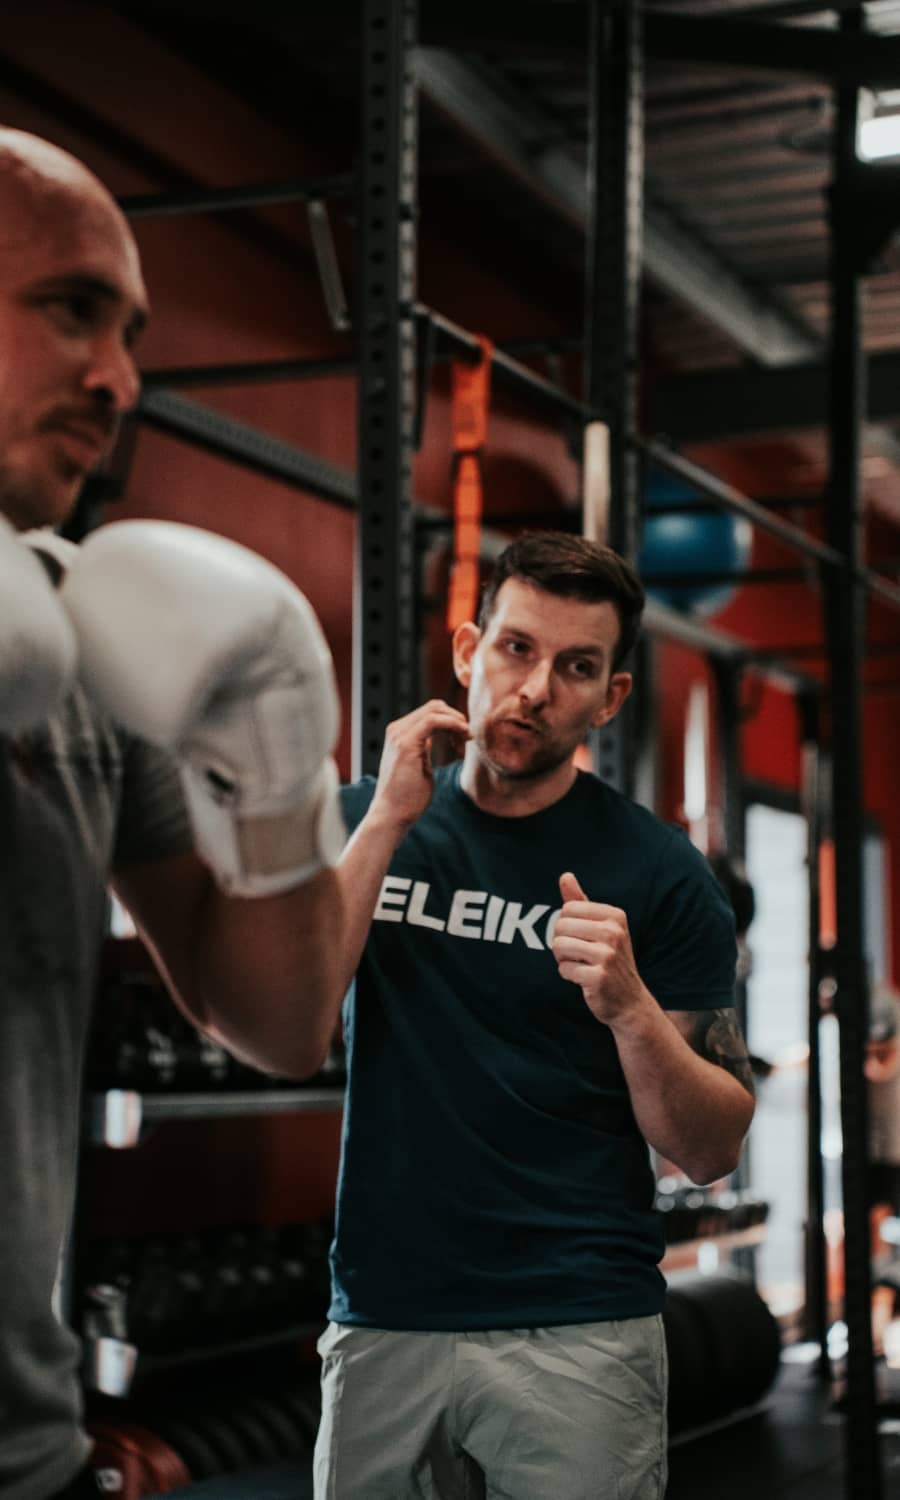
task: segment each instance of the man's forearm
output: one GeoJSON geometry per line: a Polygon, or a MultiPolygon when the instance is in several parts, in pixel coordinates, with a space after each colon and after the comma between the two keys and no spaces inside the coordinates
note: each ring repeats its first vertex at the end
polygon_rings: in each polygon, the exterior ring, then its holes
{"type": "Polygon", "coordinates": [[[741,1147],[754,1112],[754,1101],[746,1080],[696,1053],[648,993],[645,1006],[614,1029],[619,1056],[627,1082],[637,1123],[648,1143],[665,1158],[675,1163],[696,1183],[710,1182],[728,1174],[738,1163],[741,1147]]]}
{"type": "Polygon", "coordinates": [[[394,853],[406,830],[394,819],[373,808],[360,823],[346,846],[337,869],[344,915],[344,936],[340,958],[343,993],[348,988],[357,970],[369,932],[383,881],[394,853]]]}
{"type": "Polygon", "coordinates": [[[356,973],[370,929],[382,885],[396,848],[431,803],[434,781],[431,763],[431,749],[434,736],[441,733],[463,743],[469,733],[465,716],[441,700],[432,700],[388,725],[375,791],[367,812],[343,851],[338,867],[345,922],[341,956],[341,979],[344,993],[356,973]]]}
{"type": "MultiPolygon", "coordinates": [[[[164,920],[152,920],[161,898],[155,891],[129,903],[142,936],[178,1004],[191,1021],[245,1061],[265,1071],[304,1078],[319,1070],[336,1027],[342,998],[340,956],[342,921],[340,888],[335,870],[324,868],[296,889],[271,897],[255,899],[232,898],[222,893],[202,866],[184,868],[184,861],[172,866],[164,920]]],[[[133,878],[124,882],[126,894],[136,895],[133,878]]]]}

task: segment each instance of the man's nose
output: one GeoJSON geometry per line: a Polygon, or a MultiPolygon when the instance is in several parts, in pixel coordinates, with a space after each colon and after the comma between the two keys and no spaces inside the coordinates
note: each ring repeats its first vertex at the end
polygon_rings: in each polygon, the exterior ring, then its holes
{"type": "Polygon", "coordinates": [[[129,410],[136,404],[140,389],[140,379],[132,352],[125,345],[118,334],[109,331],[94,341],[91,361],[85,377],[85,388],[95,395],[103,395],[116,412],[123,413],[129,410]]]}
{"type": "Polygon", "coordinates": [[[519,685],[519,694],[522,699],[532,705],[538,704],[548,701],[550,694],[552,663],[542,660],[534,663],[527,674],[519,685]]]}

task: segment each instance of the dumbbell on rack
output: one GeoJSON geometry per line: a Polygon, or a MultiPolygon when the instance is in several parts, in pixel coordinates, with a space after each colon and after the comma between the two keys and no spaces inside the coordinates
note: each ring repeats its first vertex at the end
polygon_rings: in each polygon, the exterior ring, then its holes
{"type": "Polygon", "coordinates": [[[327,1254],[331,1231],[329,1224],[316,1222],[263,1226],[234,1226],[202,1233],[102,1241],[88,1248],[82,1280],[81,1329],[87,1339],[112,1339],[130,1343],[144,1355],[173,1355],[231,1346],[243,1340],[260,1340],[323,1321],[328,1300],[327,1254]]]}
{"type": "Polygon", "coordinates": [[[268,1384],[248,1397],[243,1387],[144,1407],[121,1421],[106,1414],[89,1418],[88,1429],[95,1442],[92,1464],[102,1488],[124,1500],[139,1500],[219,1476],[251,1474],[256,1468],[286,1460],[295,1461],[298,1482],[308,1471],[319,1421],[318,1381],[313,1374],[268,1384]]]}
{"type": "MultiPolygon", "coordinates": [[[[158,977],[144,970],[122,971],[104,981],[97,997],[94,1022],[89,1043],[86,1068],[87,1087],[94,1091],[122,1089],[139,1093],[220,1091],[224,1089],[266,1089],[307,1086],[260,1071],[234,1057],[194,1026],[178,1011],[158,977]]],[[[340,1087],[345,1081],[344,1049],[340,1036],[335,1036],[319,1074],[307,1081],[307,1085],[340,1087]]]]}

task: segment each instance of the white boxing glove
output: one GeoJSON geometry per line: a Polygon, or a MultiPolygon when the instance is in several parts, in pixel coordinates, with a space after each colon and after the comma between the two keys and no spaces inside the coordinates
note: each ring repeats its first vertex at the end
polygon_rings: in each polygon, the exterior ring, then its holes
{"type": "Polygon", "coordinates": [[[12,527],[0,516],[0,733],[12,736],[36,726],[56,707],[73,677],[76,659],[75,636],[46,570],[12,527]]]}
{"type": "Polygon", "coordinates": [[[346,836],[339,806],[337,770],[331,757],[339,726],[339,707],[330,653],[317,618],[303,594],[280,571],[248,549],[212,533],[170,522],[126,521],[105,526],[86,538],[60,592],[77,635],[82,679],[101,704],[128,730],[175,751],[179,759],[197,847],[224,890],[237,895],[264,896],[291,888],[324,865],[336,864],[346,836]]]}

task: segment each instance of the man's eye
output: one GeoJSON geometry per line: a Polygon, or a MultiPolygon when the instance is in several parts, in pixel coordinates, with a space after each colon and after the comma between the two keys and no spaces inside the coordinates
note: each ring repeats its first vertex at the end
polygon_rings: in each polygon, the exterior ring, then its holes
{"type": "Polygon", "coordinates": [[[99,312],[96,300],[88,295],[76,293],[55,296],[49,299],[47,304],[53,314],[61,324],[75,328],[92,327],[97,320],[99,312]]]}

